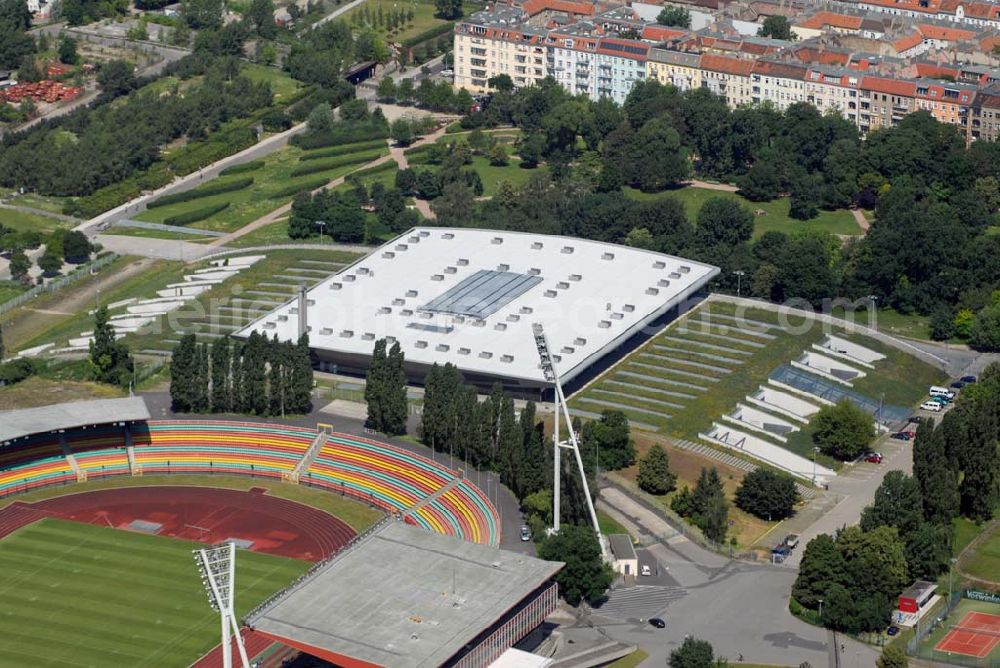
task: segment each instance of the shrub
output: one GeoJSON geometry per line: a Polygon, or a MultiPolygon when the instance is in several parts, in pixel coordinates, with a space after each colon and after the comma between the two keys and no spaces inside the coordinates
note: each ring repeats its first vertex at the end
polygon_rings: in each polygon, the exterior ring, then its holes
{"type": "Polygon", "coordinates": [[[35,374],[36,370],[34,364],[28,359],[21,358],[9,361],[0,365],[0,384],[14,384],[22,381],[35,374]]]}
{"type": "Polygon", "coordinates": [[[851,460],[861,455],[876,435],[873,418],[862,409],[848,400],[843,400],[835,405],[822,407],[813,420],[814,431],[812,440],[824,453],[841,460],[851,460]]]}
{"type": "Polygon", "coordinates": [[[331,180],[326,177],[320,177],[297,183],[291,184],[269,196],[270,199],[280,198],[297,195],[302,192],[311,191],[323,186],[327,184],[331,180]]]}
{"type": "Polygon", "coordinates": [[[376,126],[366,122],[361,123],[338,124],[329,131],[320,133],[309,133],[297,135],[291,139],[290,143],[305,150],[356,143],[378,139],[384,139],[388,137],[388,128],[380,125],[376,126]]]}
{"type": "Polygon", "coordinates": [[[223,193],[236,191],[244,189],[252,185],[254,181],[253,176],[228,182],[216,182],[194,189],[161,197],[146,206],[151,209],[223,193]]]}
{"type": "Polygon", "coordinates": [[[313,161],[295,168],[289,176],[293,177],[301,176],[329,170],[338,167],[368,162],[378,157],[378,153],[349,154],[335,159],[324,161],[313,161]]]}
{"type": "Polygon", "coordinates": [[[328,149],[311,151],[301,156],[300,161],[306,161],[342,155],[374,149],[380,149],[385,147],[385,142],[380,139],[368,141],[348,144],[328,149]]]}
{"type": "Polygon", "coordinates": [[[168,217],[162,222],[167,225],[181,226],[200,221],[208,218],[228,208],[231,204],[228,202],[193,210],[185,213],[168,217]]]}
{"type": "Polygon", "coordinates": [[[261,160],[252,161],[232,166],[224,169],[220,172],[220,176],[226,176],[254,171],[264,166],[265,161],[261,160]]]}
{"type": "Polygon", "coordinates": [[[745,476],[740,487],[736,490],[735,501],[737,507],[762,519],[773,520],[783,519],[791,515],[798,500],[798,493],[793,480],[790,476],[767,469],[759,468],[752,471],[745,476]]]}
{"type": "Polygon", "coordinates": [[[410,48],[422,43],[453,31],[454,29],[454,22],[447,22],[428,29],[408,39],[403,41],[402,46],[405,48],[410,48]]]}

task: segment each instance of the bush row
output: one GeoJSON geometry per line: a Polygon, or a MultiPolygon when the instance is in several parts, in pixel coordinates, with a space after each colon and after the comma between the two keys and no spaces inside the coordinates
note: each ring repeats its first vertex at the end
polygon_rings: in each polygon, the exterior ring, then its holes
{"type": "Polygon", "coordinates": [[[227,202],[197,209],[165,218],[163,223],[167,225],[178,226],[183,226],[206,219],[228,208],[231,204],[227,202]]]}
{"type": "Polygon", "coordinates": [[[302,192],[314,190],[328,183],[330,179],[323,177],[319,177],[302,182],[289,185],[269,196],[270,199],[280,198],[297,195],[302,192]]]}
{"type": "Polygon", "coordinates": [[[266,163],[262,160],[256,160],[244,163],[225,168],[220,172],[220,176],[226,176],[254,171],[262,167],[266,163]]]}
{"type": "Polygon", "coordinates": [[[329,170],[338,167],[369,162],[379,156],[379,152],[369,152],[371,153],[352,154],[325,161],[313,161],[302,165],[296,168],[291,172],[290,176],[294,177],[307,175],[329,170]]]}
{"type": "Polygon", "coordinates": [[[149,209],[161,207],[223,193],[241,190],[250,186],[254,181],[254,177],[247,177],[227,182],[216,182],[194,189],[161,197],[147,205],[149,209]]]}
{"type": "Polygon", "coordinates": [[[328,149],[312,151],[301,156],[300,161],[307,161],[353,153],[373,149],[383,148],[387,145],[384,140],[379,139],[345,145],[328,149]]]}
{"type": "Polygon", "coordinates": [[[309,133],[295,136],[291,140],[292,144],[307,150],[332,146],[336,146],[378,139],[385,139],[389,136],[387,129],[383,127],[361,127],[355,126],[348,128],[338,127],[328,132],[315,134],[309,133]]]}
{"type": "Polygon", "coordinates": [[[103,187],[88,195],[70,200],[64,205],[63,214],[89,219],[118,206],[138,196],[144,192],[155,190],[171,182],[174,177],[164,163],[156,163],[146,171],[132,176],[120,182],[103,187]]]}
{"type": "Polygon", "coordinates": [[[403,48],[409,48],[453,31],[454,29],[454,22],[447,22],[428,29],[402,42],[403,48]]]}

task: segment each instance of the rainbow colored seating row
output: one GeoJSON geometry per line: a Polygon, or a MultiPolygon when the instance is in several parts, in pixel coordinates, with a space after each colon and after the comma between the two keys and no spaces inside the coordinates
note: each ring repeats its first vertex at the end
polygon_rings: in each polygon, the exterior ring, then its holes
{"type": "Polygon", "coordinates": [[[315,430],[272,424],[212,421],[150,421],[148,425],[148,445],[138,445],[134,450],[135,461],[144,472],[243,473],[280,478],[282,474],[292,471],[305,454],[316,435],[315,430]]]}
{"type": "Polygon", "coordinates": [[[3,446],[0,450],[0,470],[26,463],[34,462],[48,457],[59,456],[63,453],[57,434],[36,434],[3,446]]]}
{"type": "Polygon", "coordinates": [[[91,450],[81,453],[75,453],[74,458],[79,468],[86,473],[87,479],[117,475],[129,475],[131,472],[126,451],[123,447],[98,450],[91,450]]]}
{"type": "Polygon", "coordinates": [[[40,487],[77,481],[77,476],[66,458],[61,455],[46,457],[33,461],[0,468],[0,497],[17,492],[23,492],[40,487]]]}
{"type": "Polygon", "coordinates": [[[407,520],[433,531],[475,542],[494,545],[499,544],[499,522],[494,508],[476,488],[464,480],[458,480],[455,472],[422,456],[378,442],[343,434],[332,434],[307,472],[303,481],[321,486],[363,499],[388,511],[407,513],[407,520]],[[455,485],[435,498],[428,499],[455,481],[455,485]]]}

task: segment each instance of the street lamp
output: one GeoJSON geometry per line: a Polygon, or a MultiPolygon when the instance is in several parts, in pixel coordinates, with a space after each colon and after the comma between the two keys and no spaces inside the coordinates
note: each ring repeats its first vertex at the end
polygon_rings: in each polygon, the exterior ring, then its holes
{"type": "Polygon", "coordinates": [[[745,274],[745,271],[741,270],[737,270],[732,272],[732,274],[737,276],[738,281],[738,285],[737,296],[740,297],[741,295],[741,284],[742,278],[745,274]]]}
{"type": "Polygon", "coordinates": [[[872,328],[876,331],[878,331],[877,320],[877,305],[876,303],[879,298],[875,295],[868,295],[867,298],[870,303],[872,328]]]}
{"type": "Polygon", "coordinates": [[[812,460],[813,466],[812,481],[815,486],[816,483],[816,456],[819,451],[819,447],[813,447],[812,452],[812,460]]]}
{"type": "Polygon", "coordinates": [[[202,583],[205,589],[210,607],[220,613],[221,629],[221,644],[223,651],[223,668],[232,668],[232,651],[230,641],[230,630],[234,633],[242,668],[249,668],[249,662],[236,619],[234,609],[235,571],[235,543],[230,542],[221,546],[196,550],[192,551],[200,572],[202,583]]]}
{"type": "Polygon", "coordinates": [[[950,559],[949,568],[949,594],[947,603],[946,608],[946,612],[951,610],[952,604],[952,593],[953,571],[954,564],[957,562],[957,558],[954,557],[950,559]]]}
{"type": "Polygon", "coordinates": [[[819,605],[819,618],[821,623],[822,623],[822,619],[823,599],[819,599],[818,601],[819,605]]]}
{"type": "Polygon", "coordinates": [[[317,220],[319,221],[314,221],[314,225],[318,226],[320,229],[320,233],[321,241],[322,243],[322,237],[324,236],[327,223],[325,221],[317,220]]]}

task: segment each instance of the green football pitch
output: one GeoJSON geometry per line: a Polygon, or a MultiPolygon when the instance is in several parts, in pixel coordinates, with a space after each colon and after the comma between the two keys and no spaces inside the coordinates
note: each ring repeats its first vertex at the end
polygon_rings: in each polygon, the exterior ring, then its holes
{"type": "MultiPolygon", "coordinates": [[[[210,609],[191,550],[201,544],[60,520],[46,519],[22,528],[0,541],[0,667],[15,666],[136,667],[187,666],[219,642],[219,617],[210,609]]],[[[258,553],[240,551],[237,557],[237,614],[243,614],[306,571],[310,563],[258,553]]]]}

